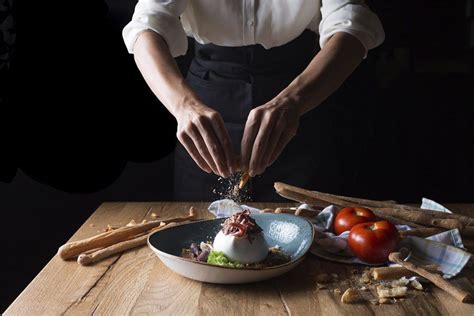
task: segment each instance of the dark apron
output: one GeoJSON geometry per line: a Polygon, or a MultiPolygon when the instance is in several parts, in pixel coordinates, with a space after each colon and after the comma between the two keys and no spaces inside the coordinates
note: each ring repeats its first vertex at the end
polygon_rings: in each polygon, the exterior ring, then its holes
{"type": "MultiPolygon", "coordinates": [[[[255,45],[240,47],[224,47],[211,44],[200,44],[195,41],[195,56],[191,63],[187,76],[187,81],[206,105],[220,112],[230,135],[236,153],[240,153],[240,144],[248,114],[252,109],[269,101],[285,88],[295,77],[303,71],[319,49],[317,34],[307,30],[294,40],[282,46],[266,49],[260,45],[255,45]]],[[[274,164],[261,175],[251,180],[249,196],[254,201],[271,201],[279,199],[272,186],[275,181],[287,182],[299,186],[341,192],[340,188],[343,183],[352,182],[347,176],[342,183],[336,183],[344,169],[344,151],[351,150],[354,139],[351,126],[354,121],[354,113],[361,110],[351,106],[341,106],[341,102],[326,102],[302,117],[297,134],[274,164]],[[330,106],[326,103],[340,103],[330,106]]],[[[174,199],[184,201],[209,201],[221,198],[213,192],[221,186],[216,175],[205,173],[197,166],[181,144],[178,144],[175,153],[174,199]]],[[[358,152],[351,151],[351,160],[358,160],[358,152]]],[[[353,165],[349,171],[355,170],[353,165]]]]}

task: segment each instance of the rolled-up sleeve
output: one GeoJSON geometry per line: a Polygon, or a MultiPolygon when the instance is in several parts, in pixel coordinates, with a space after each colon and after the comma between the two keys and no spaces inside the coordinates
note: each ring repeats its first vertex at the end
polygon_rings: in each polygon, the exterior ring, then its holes
{"type": "Polygon", "coordinates": [[[365,48],[365,58],[368,50],[376,47],[384,41],[385,35],[381,22],[377,16],[365,5],[363,1],[337,0],[322,0],[321,13],[322,18],[319,25],[320,43],[321,49],[332,35],[338,32],[345,32],[351,34],[359,40],[365,48]]]}
{"type": "Polygon", "coordinates": [[[136,6],[132,19],[124,28],[122,33],[125,44],[129,53],[133,54],[135,42],[140,34],[147,30],[151,30],[161,35],[168,46],[173,57],[184,55],[187,50],[187,37],[180,20],[180,16],[186,8],[186,0],[139,0],[136,6]]]}

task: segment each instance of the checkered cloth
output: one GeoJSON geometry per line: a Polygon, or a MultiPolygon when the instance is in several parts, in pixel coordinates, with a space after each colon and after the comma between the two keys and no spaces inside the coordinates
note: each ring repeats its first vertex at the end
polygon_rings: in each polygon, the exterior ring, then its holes
{"type": "MultiPolygon", "coordinates": [[[[461,249],[463,246],[462,239],[458,230],[454,229],[427,238],[411,237],[404,238],[400,245],[401,248],[405,248],[410,254],[407,260],[411,261],[418,265],[437,264],[443,273],[445,278],[450,278],[460,273],[469,260],[471,254],[461,249]]],[[[315,255],[333,261],[348,263],[354,263],[367,264],[354,257],[347,245],[347,239],[350,232],[345,232],[338,236],[330,232],[333,222],[338,210],[335,206],[329,206],[322,211],[313,221],[317,232],[313,245],[310,251],[315,255]]],[[[423,198],[421,208],[451,213],[447,208],[429,199],[423,198]]],[[[408,230],[413,228],[405,225],[397,225],[398,230],[408,230]]],[[[304,204],[299,206],[310,210],[310,206],[304,204]]]]}

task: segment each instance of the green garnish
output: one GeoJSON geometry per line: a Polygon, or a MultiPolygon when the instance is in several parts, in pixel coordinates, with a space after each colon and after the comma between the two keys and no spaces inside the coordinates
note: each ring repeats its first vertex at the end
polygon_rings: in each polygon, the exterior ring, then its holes
{"type": "Polygon", "coordinates": [[[208,257],[207,262],[207,263],[222,266],[224,266],[236,268],[242,268],[244,264],[237,262],[235,262],[226,257],[223,252],[217,251],[211,251],[208,257]]]}

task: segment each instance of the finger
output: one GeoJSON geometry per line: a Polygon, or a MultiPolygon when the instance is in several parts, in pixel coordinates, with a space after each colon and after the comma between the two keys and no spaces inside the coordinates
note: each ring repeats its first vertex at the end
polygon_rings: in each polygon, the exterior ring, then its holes
{"type": "Polygon", "coordinates": [[[208,164],[200,154],[198,150],[192,140],[188,135],[184,134],[179,138],[179,139],[181,143],[185,148],[197,165],[203,170],[208,173],[209,173],[213,172],[209,165],[208,164]]]}
{"type": "Polygon", "coordinates": [[[281,135],[276,147],[271,156],[271,158],[268,164],[268,166],[272,165],[281,154],[287,145],[295,135],[295,133],[294,132],[284,131],[281,135]]]}
{"type": "Polygon", "coordinates": [[[270,128],[266,127],[260,130],[256,136],[254,144],[252,148],[252,153],[249,165],[249,173],[252,178],[262,172],[261,162],[264,157],[262,157],[265,151],[266,146],[268,141],[269,133],[270,128]]]}
{"type": "Polygon", "coordinates": [[[208,150],[204,140],[196,126],[192,126],[189,131],[189,134],[194,144],[202,158],[205,160],[208,165],[216,175],[220,175],[220,174],[208,150]]]}
{"type": "Polygon", "coordinates": [[[252,148],[252,153],[249,166],[249,173],[252,177],[259,174],[263,171],[262,164],[262,160],[266,158],[262,156],[264,155],[269,138],[273,130],[272,121],[265,119],[265,122],[261,125],[252,148]]]}
{"type": "Polygon", "coordinates": [[[270,162],[273,157],[273,154],[276,148],[284,130],[284,124],[281,119],[280,119],[276,125],[275,126],[271,134],[271,137],[269,137],[265,151],[262,158],[261,165],[261,169],[262,167],[261,174],[270,164],[270,162]]]}
{"type": "Polygon", "coordinates": [[[242,157],[238,154],[236,154],[234,158],[234,161],[235,171],[238,172],[242,171],[241,158],[242,157]]]}
{"type": "Polygon", "coordinates": [[[227,130],[221,117],[218,113],[214,120],[212,120],[214,131],[220,143],[223,150],[224,154],[227,164],[226,169],[229,174],[234,174],[236,171],[236,167],[234,154],[231,140],[227,130]]]}
{"type": "Polygon", "coordinates": [[[211,156],[218,171],[218,175],[225,177],[229,176],[228,172],[225,165],[225,157],[223,152],[222,147],[215,133],[211,123],[207,121],[198,121],[197,126],[207,148],[207,149],[211,156]]]}
{"type": "Polygon", "coordinates": [[[252,152],[252,148],[260,126],[260,120],[261,114],[253,110],[249,115],[245,125],[244,132],[241,143],[241,168],[244,172],[249,170],[249,166],[252,152]]]}

